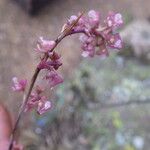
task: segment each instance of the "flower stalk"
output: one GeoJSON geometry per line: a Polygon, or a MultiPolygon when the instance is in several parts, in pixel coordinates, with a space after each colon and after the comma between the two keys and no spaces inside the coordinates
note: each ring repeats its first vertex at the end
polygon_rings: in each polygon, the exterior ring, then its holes
{"type": "MultiPolygon", "coordinates": [[[[122,42],[119,33],[114,32],[114,30],[122,25],[123,21],[122,20],[121,14],[111,12],[108,16],[103,25],[100,24],[100,14],[96,11],[92,10],[88,12],[88,17],[84,17],[82,12],[77,16],[71,16],[67,23],[63,27],[60,35],[54,41],[46,40],[41,37],[37,43],[37,47],[35,50],[40,53],[44,54],[36,68],[32,78],[30,82],[29,88],[26,95],[24,96],[22,104],[17,118],[10,138],[10,142],[8,150],[12,150],[14,145],[16,132],[20,121],[24,113],[24,112],[28,111],[32,109],[36,109],[38,114],[42,114],[51,108],[51,104],[43,94],[42,96],[43,90],[40,86],[36,86],[35,91],[33,91],[36,81],[41,70],[46,70],[46,74],[44,79],[48,81],[50,88],[52,88],[57,85],[63,82],[62,78],[57,72],[58,69],[62,64],[60,60],[60,54],[56,53],[55,49],[60,42],[66,37],[70,35],[81,33],[80,40],[82,44],[81,48],[83,49],[82,56],[85,57],[92,57],[96,55],[103,55],[108,56],[109,52],[109,48],[118,49],[122,48],[122,42]]],[[[12,79],[14,83],[13,88],[14,91],[25,91],[26,84],[26,80],[19,80],[18,81],[16,77],[12,79]]]]}

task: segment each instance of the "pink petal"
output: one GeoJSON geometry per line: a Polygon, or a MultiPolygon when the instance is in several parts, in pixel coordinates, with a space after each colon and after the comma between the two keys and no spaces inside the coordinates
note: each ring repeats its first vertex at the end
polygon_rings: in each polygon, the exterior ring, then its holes
{"type": "Polygon", "coordinates": [[[107,18],[106,22],[109,28],[110,27],[116,27],[114,28],[122,26],[123,22],[122,17],[123,16],[119,13],[110,12],[107,18]]]}
{"type": "Polygon", "coordinates": [[[120,49],[124,46],[123,45],[120,35],[117,33],[118,34],[110,35],[108,36],[107,40],[108,46],[112,48],[120,49]]]}
{"type": "Polygon", "coordinates": [[[51,107],[51,102],[50,101],[46,101],[44,102],[39,102],[37,110],[37,113],[41,115],[47,112],[51,107]]]}
{"type": "Polygon", "coordinates": [[[48,81],[51,88],[52,88],[57,85],[63,82],[63,79],[61,75],[54,71],[50,71],[46,76],[46,78],[48,81]]]}
{"type": "Polygon", "coordinates": [[[13,91],[24,91],[27,84],[27,80],[25,79],[18,80],[18,78],[17,77],[13,77],[12,79],[13,85],[12,87],[13,91]]]}
{"type": "Polygon", "coordinates": [[[68,21],[70,25],[71,24],[75,21],[76,21],[78,17],[74,15],[72,15],[68,21]]]}
{"type": "Polygon", "coordinates": [[[84,57],[89,57],[90,53],[87,51],[83,51],[81,55],[84,57]]]}
{"type": "Polygon", "coordinates": [[[40,52],[45,53],[52,50],[53,47],[55,46],[56,42],[51,40],[46,40],[42,38],[44,37],[40,37],[38,41],[36,51],[40,52]]]}

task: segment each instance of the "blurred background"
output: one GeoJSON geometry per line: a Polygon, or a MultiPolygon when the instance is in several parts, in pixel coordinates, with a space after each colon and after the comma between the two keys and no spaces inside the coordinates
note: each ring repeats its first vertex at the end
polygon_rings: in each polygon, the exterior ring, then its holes
{"type": "Polygon", "coordinates": [[[24,146],[26,150],[149,150],[150,146],[150,67],[150,0],[56,0],[51,0],[47,3],[43,0],[46,5],[41,4],[42,0],[34,1],[33,6],[24,0],[0,0],[0,102],[7,106],[13,117],[17,115],[18,109],[23,95],[16,94],[11,91],[11,78],[14,76],[30,79],[34,69],[39,59],[34,51],[38,37],[42,36],[53,40],[59,33],[63,24],[70,15],[76,14],[80,11],[88,11],[91,9],[99,10],[104,18],[110,10],[122,13],[125,24],[121,31],[120,31],[124,41],[124,48],[121,52],[112,54],[109,58],[103,59],[98,57],[90,59],[81,59],[80,52],[80,44],[76,36],[64,40],[57,49],[59,50],[63,57],[63,66],[62,73],[65,78],[65,82],[58,87],[53,98],[54,106],[52,110],[42,117],[33,112],[24,117],[20,125],[20,135],[19,140],[24,146]]]}

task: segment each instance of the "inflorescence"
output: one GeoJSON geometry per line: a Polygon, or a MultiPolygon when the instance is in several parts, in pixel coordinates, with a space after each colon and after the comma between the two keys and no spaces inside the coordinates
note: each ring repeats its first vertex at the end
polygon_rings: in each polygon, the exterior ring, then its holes
{"type": "MultiPolygon", "coordinates": [[[[70,17],[64,25],[62,29],[61,33],[64,33],[66,29],[71,27],[74,23],[74,25],[67,34],[66,36],[78,33],[81,33],[79,38],[81,42],[82,54],[80,54],[84,57],[93,57],[96,55],[104,56],[108,56],[110,52],[114,49],[118,50],[122,48],[122,41],[120,35],[116,32],[118,28],[122,26],[123,24],[122,15],[119,13],[110,12],[107,17],[103,22],[101,20],[100,13],[96,11],[92,10],[88,12],[87,16],[83,16],[80,12],[78,16],[74,15],[70,17]],[[76,22],[77,18],[79,20],[76,22]],[[81,15],[81,16],[79,19],[80,14],[81,15]]],[[[63,78],[62,77],[58,72],[57,70],[62,66],[61,57],[55,50],[56,45],[58,44],[57,41],[49,40],[47,40],[42,37],[41,36],[37,42],[37,46],[35,50],[37,52],[47,57],[41,58],[39,63],[37,67],[40,71],[44,69],[45,73],[43,79],[47,81],[49,85],[49,89],[53,88],[57,85],[63,82],[63,78]]],[[[51,107],[52,106],[51,101],[49,101],[47,97],[43,95],[44,89],[39,86],[41,85],[37,85],[33,91],[31,93],[27,101],[27,103],[24,110],[25,112],[34,109],[32,108],[36,109],[36,110],[38,114],[42,114],[48,111],[51,107]]],[[[19,91],[25,92],[25,89],[27,84],[27,80],[20,80],[16,77],[13,77],[13,83],[12,90],[21,92],[19,91]]]]}
{"type": "MultiPolygon", "coordinates": [[[[59,44],[61,40],[67,36],[80,33],[79,39],[81,42],[81,47],[82,51],[81,55],[84,57],[94,57],[95,55],[104,56],[108,56],[111,51],[115,49],[119,51],[122,47],[122,41],[120,36],[117,32],[117,29],[123,25],[122,15],[119,13],[110,12],[107,17],[102,23],[101,17],[99,12],[92,10],[88,12],[87,16],[83,16],[80,12],[76,17],[75,15],[71,16],[63,26],[61,32],[60,36],[55,40],[49,40],[42,38],[41,36],[37,42],[37,46],[34,51],[38,52],[42,56],[34,74],[28,89],[27,94],[24,99],[21,106],[20,111],[12,132],[12,137],[10,141],[9,150],[24,149],[16,144],[14,139],[18,124],[21,117],[22,113],[35,109],[39,115],[43,114],[49,110],[52,106],[51,102],[44,94],[45,89],[52,89],[59,84],[63,83],[63,77],[58,73],[58,69],[62,66],[61,58],[60,54],[57,53],[55,49],[58,44],[59,44]],[[43,78],[48,84],[48,88],[44,88],[39,85],[34,85],[38,75],[41,70],[45,71],[44,72],[43,78]]],[[[12,87],[13,91],[16,91],[25,93],[27,85],[27,79],[19,79],[16,77],[12,78],[13,83],[12,87]]]]}

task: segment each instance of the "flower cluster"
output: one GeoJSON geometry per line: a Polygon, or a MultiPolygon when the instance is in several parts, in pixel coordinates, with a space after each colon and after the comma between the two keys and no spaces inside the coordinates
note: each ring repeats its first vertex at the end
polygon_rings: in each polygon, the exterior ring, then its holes
{"type": "MultiPolygon", "coordinates": [[[[37,68],[41,70],[45,70],[46,72],[46,73],[43,78],[43,79],[47,80],[48,84],[50,88],[51,89],[55,87],[57,85],[63,82],[63,78],[62,77],[57,71],[62,64],[60,60],[61,56],[56,52],[53,49],[56,43],[53,41],[46,40],[42,37],[41,36],[37,43],[37,48],[36,50],[40,53],[45,53],[43,54],[47,55],[47,59],[41,59],[40,63],[38,64],[37,68]]],[[[51,107],[51,102],[47,100],[47,98],[48,97],[40,95],[45,91],[38,85],[35,90],[35,92],[32,92],[30,96],[27,104],[25,112],[26,111],[28,111],[34,108],[36,109],[37,113],[41,115],[42,114],[48,111],[51,107]]]]}
{"type": "MultiPolygon", "coordinates": [[[[67,23],[63,26],[61,34],[64,34],[61,39],[56,39],[55,41],[51,40],[47,40],[42,37],[41,36],[37,42],[36,52],[40,53],[45,55],[41,58],[39,63],[37,67],[40,71],[43,70],[46,72],[44,75],[43,79],[47,81],[50,90],[51,89],[53,88],[57,85],[63,82],[63,78],[62,77],[58,72],[59,67],[62,66],[61,57],[55,50],[55,48],[60,41],[65,37],[69,35],[80,33],[81,33],[80,37],[79,38],[82,44],[81,47],[83,51],[82,52],[82,56],[85,57],[92,57],[96,55],[101,55],[108,56],[111,49],[118,49],[118,50],[122,48],[122,41],[120,35],[116,31],[118,28],[122,26],[123,22],[121,14],[119,13],[110,12],[107,17],[102,23],[101,21],[101,17],[99,12],[92,10],[88,12],[87,16],[84,16],[80,14],[77,16],[74,15],[70,17],[71,18],[67,20],[67,23]],[[67,31],[67,33],[64,32],[67,31]]],[[[44,95],[42,93],[45,91],[38,85],[35,89],[30,95],[28,99],[27,104],[25,111],[32,110],[30,109],[35,108],[38,114],[42,114],[44,113],[51,108],[51,102],[47,100],[46,96],[42,96],[44,95]]],[[[25,89],[27,82],[26,80],[18,80],[15,76],[13,79],[14,86],[12,87],[14,91],[25,91],[25,89]]]]}
{"type": "Polygon", "coordinates": [[[50,88],[52,88],[59,84],[63,82],[63,78],[62,77],[57,71],[58,70],[61,65],[62,67],[62,63],[60,59],[61,57],[57,52],[53,51],[49,51],[47,52],[48,58],[49,59],[43,60],[42,59],[38,66],[39,69],[42,70],[46,70],[46,74],[44,78],[45,79],[48,81],[50,88]]]}
{"type": "MultiPolygon", "coordinates": [[[[63,80],[62,76],[58,73],[57,72],[58,69],[62,64],[60,60],[61,56],[56,52],[53,49],[56,43],[53,41],[46,40],[42,37],[40,37],[37,43],[37,46],[36,51],[43,54],[47,55],[47,59],[41,59],[40,63],[38,64],[37,68],[41,70],[45,70],[46,72],[45,77],[44,75],[43,79],[47,80],[50,89],[63,82],[63,80]]],[[[38,85],[37,85],[34,92],[31,93],[28,100],[27,104],[25,108],[25,112],[30,111],[28,110],[36,109],[37,113],[41,115],[42,114],[48,111],[51,107],[51,103],[46,96],[44,96],[41,94],[45,91],[38,85]]],[[[18,80],[17,76],[12,79],[13,81],[13,85],[12,87],[14,91],[24,91],[27,83],[27,80],[18,80]]]]}
{"type": "Polygon", "coordinates": [[[48,111],[51,107],[51,102],[47,100],[46,96],[43,96],[41,95],[44,90],[42,89],[38,86],[37,86],[35,90],[35,92],[32,92],[27,103],[25,111],[26,112],[34,108],[36,109],[37,113],[41,115],[42,114],[48,111]]]}
{"type": "MultiPolygon", "coordinates": [[[[59,67],[62,66],[61,57],[55,50],[56,46],[60,43],[62,39],[69,35],[81,33],[80,38],[79,38],[82,44],[81,46],[82,50],[82,57],[92,57],[96,55],[101,55],[108,56],[111,49],[118,49],[118,50],[122,48],[122,41],[120,35],[116,31],[123,23],[122,17],[120,13],[110,12],[105,20],[102,23],[101,20],[100,13],[96,11],[92,10],[89,11],[87,16],[83,16],[83,14],[79,14],[78,16],[73,15],[68,19],[66,24],[63,27],[61,33],[56,40],[47,40],[42,37],[39,38],[35,51],[43,55],[40,60],[37,66],[30,85],[29,84],[29,89],[27,92],[27,96],[25,96],[25,100],[22,102],[22,106],[16,122],[14,126],[14,130],[12,131],[12,135],[15,135],[18,123],[23,113],[21,112],[26,112],[30,110],[35,109],[39,115],[43,114],[52,108],[52,104],[44,94],[44,90],[38,85],[34,88],[35,83],[37,78],[40,71],[44,71],[44,75],[43,80],[47,81],[50,90],[59,84],[63,82],[63,78],[58,72],[59,67]]],[[[12,81],[14,82],[12,87],[13,91],[24,92],[27,84],[27,80],[21,79],[20,81],[17,77],[13,77],[12,81]]],[[[13,144],[13,149],[20,150],[24,148],[13,141],[15,136],[11,136],[13,137],[10,142],[10,144],[13,144]]]]}
{"type": "MultiPolygon", "coordinates": [[[[82,16],[72,30],[72,33],[76,32],[77,33],[81,32],[83,33],[79,38],[82,44],[82,46],[81,46],[83,50],[82,55],[84,57],[92,57],[96,54],[97,55],[103,55],[108,56],[109,52],[109,49],[121,49],[122,47],[122,41],[120,36],[119,33],[116,33],[116,29],[122,26],[123,22],[121,14],[119,13],[110,12],[107,17],[103,22],[101,22],[100,17],[100,13],[96,11],[92,10],[90,11],[89,11],[87,16],[82,16]]],[[[65,23],[65,28],[66,28],[72,24],[78,17],[73,15],[74,16],[71,16],[67,23],[66,25],[65,23]]]]}

